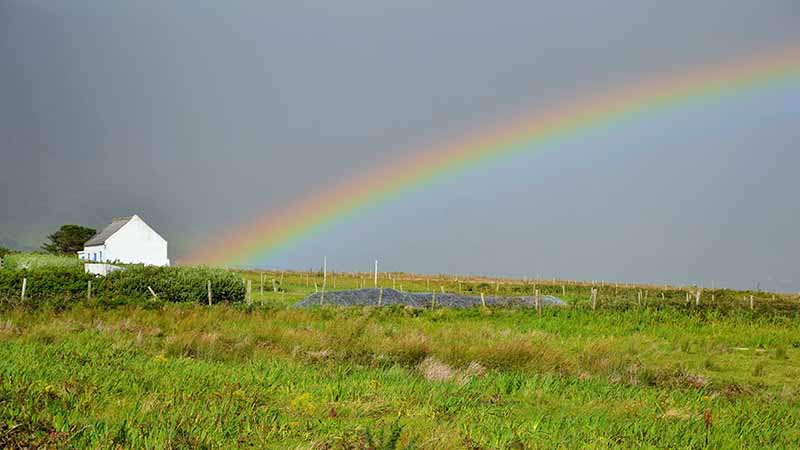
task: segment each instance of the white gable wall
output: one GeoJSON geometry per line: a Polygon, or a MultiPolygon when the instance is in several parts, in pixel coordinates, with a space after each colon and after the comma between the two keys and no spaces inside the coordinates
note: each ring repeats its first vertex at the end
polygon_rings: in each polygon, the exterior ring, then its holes
{"type": "MultiPolygon", "coordinates": [[[[135,214],[131,220],[105,241],[103,248],[103,260],[109,262],[136,263],[159,266],[169,266],[167,247],[167,242],[135,214]]],[[[93,252],[96,247],[86,247],[87,253],[93,252]]]]}

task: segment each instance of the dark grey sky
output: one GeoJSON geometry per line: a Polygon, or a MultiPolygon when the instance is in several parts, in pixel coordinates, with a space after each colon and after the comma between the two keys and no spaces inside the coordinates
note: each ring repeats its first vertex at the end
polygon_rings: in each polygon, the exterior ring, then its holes
{"type": "MultiPolygon", "coordinates": [[[[35,247],[60,223],[76,223],[100,227],[112,217],[138,212],[170,241],[173,260],[232,225],[285,205],[399,154],[490,125],[524,111],[658,76],[800,43],[800,5],[794,1],[616,1],[534,2],[406,1],[393,4],[363,0],[332,2],[142,2],[0,0],[0,241],[35,247]]],[[[507,161],[440,183],[331,228],[264,264],[293,268],[316,267],[324,254],[338,270],[368,270],[375,256],[392,270],[710,284],[800,290],[800,201],[798,195],[800,89],[795,85],[645,119],[565,142],[543,154],[507,161]]]]}

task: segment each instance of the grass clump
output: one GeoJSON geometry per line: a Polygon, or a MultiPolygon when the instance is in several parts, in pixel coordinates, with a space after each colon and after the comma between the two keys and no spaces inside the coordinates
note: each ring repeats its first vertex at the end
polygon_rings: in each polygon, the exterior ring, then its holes
{"type": "Polygon", "coordinates": [[[365,428],[364,435],[368,450],[412,450],[417,448],[416,440],[412,437],[404,446],[400,442],[400,438],[404,427],[398,418],[387,427],[380,427],[376,433],[372,432],[370,427],[365,428]]]}

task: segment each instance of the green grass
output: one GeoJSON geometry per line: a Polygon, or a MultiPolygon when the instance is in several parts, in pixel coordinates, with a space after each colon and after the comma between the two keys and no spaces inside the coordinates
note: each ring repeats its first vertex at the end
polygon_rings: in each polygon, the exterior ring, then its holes
{"type": "Polygon", "coordinates": [[[37,269],[49,267],[78,268],[82,268],[83,262],[76,256],[63,256],[46,254],[28,253],[9,253],[3,257],[3,267],[10,269],[37,269]]]}
{"type": "MultiPolygon", "coordinates": [[[[253,282],[254,306],[184,304],[103,306],[77,303],[64,309],[0,309],[0,447],[99,448],[393,448],[415,444],[417,448],[796,448],[800,438],[800,306],[794,298],[761,294],[755,310],[735,302],[686,306],[679,289],[662,303],[652,301],[658,291],[651,286],[649,305],[636,306],[638,289],[604,288],[600,309],[587,308],[586,286],[564,287],[572,307],[536,312],[516,309],[418,310],[399,308],[331,308],[297,309],[287,306],[314,291],[312,275],[306,287],[305,274],[268,274],[263,296],[260,291],[261,273],[243,274],[253,282]]],[[[462,283],[461,290],[492,289],[508,294],[532,287],[522,283],[500,285],[474,280],[462,283]]],[[[337,289],[360,286],[362,276],[337,275],[337,289]]],[[[425,290],[428,281],[403,278],[404,290],[425,290]]],[[[443,278],[432,284],[458,290],[458,281],[443,278]]],[[[561,290],[560,284],[536,288],[561,290]]]]}

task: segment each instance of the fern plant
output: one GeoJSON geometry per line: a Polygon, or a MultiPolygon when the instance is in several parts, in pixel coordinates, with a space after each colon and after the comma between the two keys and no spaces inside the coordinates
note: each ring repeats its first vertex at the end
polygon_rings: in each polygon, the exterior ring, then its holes
{"type": "Polygon", "coordinates": [[[377,434],[373,434],[368,426],[364,432],[364,436],[368,450],[413,450],[417,448],[416,441],[416,437],[410,438],[405,446],[400,446],[400,439],[404,427],[398,418],[387,427],[382,427],[378,430],[377,434]]]}

